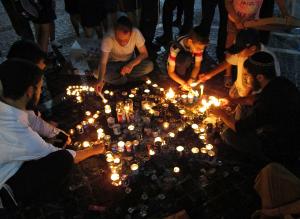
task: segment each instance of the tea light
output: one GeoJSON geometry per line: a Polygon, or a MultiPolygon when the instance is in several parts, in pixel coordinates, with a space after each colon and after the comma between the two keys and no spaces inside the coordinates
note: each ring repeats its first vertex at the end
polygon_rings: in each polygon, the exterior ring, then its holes
{"type": "Polygon", "coordinates": [[[117,173],[112,173],[111,175],[111,179],[112,181],[116,181],[120,179],[120,175],[117,173]]]}
{"type": "Polygon", "coordinates": [[[111,112],[111,106],[109,105],[105,105],[105,112],[106,114],[110,114],[111,112]]]}
{"type": "Polygon", "coordinates": [[[170,138],[174,138],[175,137],[175,133],[171,132],[169,132],[168,135],[170,138]]]}
{"type": "Polygon", "coordinates": [[[154,139],[154,143],[162,143],[162,141],[163,141],[161,137],[157,137],[154,139]]]}
{"type": "Polygon", "coordinates": [[[130,166],[130,167],[132,171],[134,171],[138,170],[139,166],[139,165],[135,163],[130,166]]]}
{"type": "Polygon", "coordinates": [[[193,147],[191,150],[192,153],[195,154],[199,153],[200,151],[198,147],[193,147]]]}
{"type": "Polygon", "coordinates": [[[122,160],[118,157],[114,158],[114,161],[112,161],[116,164],[119,164],[121,161],[122,160]]]}
{"type": "Polygon", "coordinates": [[[133,131],[135,128],[135,126],[133,125],[129,125],[128,128],[128,130],[133,131]]]}
{"type": "Polygon", "coordinates": [[[208,151],[209,149],[209,151],[213,149],[213,145],[212,144],[208,144],[205,146],[208,151]]]}
{"type": "Polygon", "coordinates": [[[176,149],[179,153],[180,152],[184,151],[184,147],[182,146],[177,146],[176,149]]]}
{"type": "Polygon", "coordinates": [[[203,127],[201,127],[200,130],[201,133],[204,133],[205,132],[205,128],[203,127]]]}
{"type": "Polygon", "coordinates": [[[171,99],[175,98],[175,93],[171,87],[167,93],[166,92],[166,97],[167,99],[171,99]]]}
{"type": "Polygon", "coordinates": [[[94,118],[89,118],[88,121],[89,124],[93,124],[95,120],[94,118]]]}
{"type": "Polygon", "coordinates": [[[201,153],[206,154],[207,152],[207,151],[206,147],[203,147],[200,149],[201,153]]]}
{"type": "Polygon", "coordinates": [[[200,134],[199,137],[199,139],[203,140],[207,139],[206,138],[205,134],[200,134]]]}
{"type": "Polygon", "coordinates": [[[163,123],[163,127],[166,131],[168,129],[170,125],[169,122],[165,122],[163,123]]]}
{"type": "Polygon", "coordinates": [[[113,162],[114,160],[113,154],[111,152],[107,152],[106,155],[106,161],[109,163],[113,162]]]}
{"type": "Polygon", "coordinates": [[[147,84],[149,85],[153,82],[151,80],[147,80],[146,83],[147,84]]]}
{"type": "Polygon", "coordinates": [[[90,87],[89,90],[89,92],[94,92],[96,90],[92,87],[90,87]]]}
{"type": "Polygon", "coordinates": [[[85,148],[90,147],[90,143],[88,141],[84,141],[82,144],[83,147],[85,148]]]}
{"type": "Polygon", "coordinates": [[[182,109],[178,111],[180,112],[179,113],[182,115],[183,115],[187,112],[183,109],[182,109]]]}
{"type": "Polygon", "coordinates": [[[150,90],[149,89],[145,89],[144,92],[144,93],[149,94],[150,92],[150,90]]]}
{"type": "Polygon", "coordinates": [[[180,168],[176,166],[176,167],[173,168],[173,172],[175,173],[179,173],[180,172],[180,168]]]}
{"type": "Polygon", "coordinates": [[[111,138],[111,136],[109,135],[105,135],[103,138],[106,143],[106,144],[110,144],[111,138]]]}
{"type": "Polygon", "coordinates": [[[88,122],[84,120],[84,121],[81,122],[82,125],[85,126],[89,123],[88,122]]]}
{"type": "Polygon", "coordinates": [[[91,112],[90,111],[86,111],[85,114],[86,116],[90,116],[91,114],[91,112]]]}
{"type": "Polygon", "coordinates": [[[109,94],[110,96],[114,96],[114,92],[112,91],[110,91],[109,94]]]}
{"type": "Polygon", "coordinates": [[[99,118],[99,115],[98,114],[94,114],[93,117],[95,119],[99,118]]]}
{"type": "Polygon", "coordinates": [[[185,94],[181,95],[181,96],[183,103],[186,103],[187,101],[188,96],[185,94]]]}
{"type": "Polygon", "coordinates": [[[156,84],[151,85],[155,88],[157,88],[159,86],[156,84]]]}
{"type": "Polygon", "coordinates": [[[194,100],[194,96],[192,92],[189,92],[188,95],[188,103],[192,104],[194,100]]]}
{"type": "Polygon", "coordinates": [[[78,125],[77,124],[76,129],[80,135],[81,134],[84,132],[83,126],[82,128],[82,125],[78,125]]]}
{"type": "Polygon", "coordinates": [[[104,98],[103,97],[102,101],[104,104],[108,103],[108,100],[104,98]]]}
{"type": "Polygon", "coordinates": [[[191,126],[193,130],[194,129],[195,130],[199,128],[200,127],[196,124],[192,124],[191,126]]]}
{"type": "Polygon", "coordinates": [[[207,152],[208,156],[213,157],[215,156],[215,152],[210,150],[210,151],[207,152]]]}
{"type": "Polygon", "coordinates": [[[139,141],[137,140],[135,140],[131,143],[133,143],[133,146],[138,146],[139,145],[139,141]]]}
{"type": "Polygon", "coordinates": [[[164,88],[160,88],[160,91],[163,92],[164,90],[164,88]]]}
{"type": "Polygon", "coordinates": [[[136,96],[133,94],[129,94],[129,98],[134,98],[136,96]]]}
{"type": "Polygon", "coordinates": [[[155,151],[153,149],[149,149],[149,155],[151,156],[155,155],[155,151]]]}
{"type": "Polygon", "coordinates": [[[120,152],[124,152],[125,142],[123,141],[119,141],[117,145],[118,145],[118,151],[120,152]]]}
{"type": "Polygon", "coordinates": [[[131,151],[132,147],[131,149],[132,145],[132,142],[130,141],[126,141],[125,145],[126,149],[127,152],[131,152],[132,150],[131,151]]]}
{"type": "Polygon", "coordinates": [[[180,132],[181,132],[185,129],[183,127],[179,127],[178,130],[180,132]]]}
{"type": "Polygon", "coordinates": [[[69,132],[70,135],[73,135],[75,133],[74,129],[70,129],[69,132]]]}
{"type": "Polygon", "coordinates": [[[107,95],[111,92],[109,90],[105,90],[104,93],[105,94],[107,95]]]}

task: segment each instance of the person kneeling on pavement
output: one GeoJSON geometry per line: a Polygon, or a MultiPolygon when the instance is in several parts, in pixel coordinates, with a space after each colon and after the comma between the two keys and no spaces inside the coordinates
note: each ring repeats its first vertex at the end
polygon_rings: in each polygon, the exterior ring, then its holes
{"type": "Polygon", "coordinates": [[[212,109],[211,113],[219,117],[225,124],[228,128],[220,135],[226,143],[236,149],[253,157],[258,161],[273,161],[281,163],[288,167],[293,165],[299,157],[299,145],[298,130],[300,123],[300,93],[296,86],[286,78],[276,76],[273,56],[265,52],[257,52],[245,61],[244,66],[250,82],[255,91],[262,90],[257,95],[236,99],[235,103],[240,103],[251,104],[250,112],[238,120],[235,119],[222,109],[212,109]],[[246,101],[250,99],[254,101],[246,101]]]}
{"type": "Polygon", "coordinates": [[[20,203],[27,204],[33,201],[47,201],[56,198],[63,189],[74,162],[75,164],[91,156],[104,153],[105,149],[103,145],[98,145],[91,148],[79,151],[67,150],[58,148],[44,141],[36,131],[32,129],[26,110],[27,105],[33,102],[37,103],[40,96],[42,84],[42,72],[37,66],[30,62],[19,59],[11,59],[4,62],[0,65],[0,78],[3,88],[3,93],[0,103],[0,179],[0,195],[2,208],[10,208],[14,207],[20,203]]]}
{"type": "Polygon", "coordinates": [[[113,29],[103,38],[101,46],[101,55],[98,72],[98,78],[97,89],[100,93],[102,89],[105,82],[115,85],[120,85],[124,84],[128,81],[132,80],[133,81],[139,79],[153,71],[153,63],[148,59],[148,53],[145,44],[145,40],[143,36],[140,31],[136,28],[134,28],[131,22],[128,17],[122,15],[117,21],[113,29]],[[139,54],[135,57],[135,48],[137,48],[139,54]]]}

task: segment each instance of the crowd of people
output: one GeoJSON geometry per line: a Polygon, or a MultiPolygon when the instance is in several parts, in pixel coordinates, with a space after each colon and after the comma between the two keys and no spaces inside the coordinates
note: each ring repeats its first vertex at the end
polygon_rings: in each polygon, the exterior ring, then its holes
{"type": "MultiPolygon", "coordinates": [[[[163,27],[164,33],[153,42],[158,18],[159,1],[145,0],[135,1],[125,0],[97,1],[65,0],[66,11],[70,14],[70,18],[76,34],[80,36],[79,25],[83,26],[85,37],[91,37],[96,32],[101,41],[101,51],[98,69],[97,92],[101,93],[106,83],[118,86],[147,77],[153,70],[155,63],[152,56],[157,44],[168,48],[167,72],[170,78],[184,90],[189,90],[200,83],[204,83],[224,71],[224,86],[229,88],[227,102],[236,105],[234,113],[230,114],[221,107],[209,111],[222,120],[225,128],[220,134],[224,143],[250,158],[263,168],[255,180],[255,187],[262,200],[262,209],[258,213],[264,216],[281,216],[291,214],[300,214],[300,180],[295,176],[300,173],[299,169],[300,145],[297,133],[300,122],[300,92],[290,80],[280,76],[280,67],[275,55],[265,47],[269,33],[246,28],[244,24],[248,21],[273,15],[274,1],[252,0],[202,0],[202,22],[193,28],[194,0],[165,0],[163,8],[163,27]],[[209,44],[209,34],[216,6],[218,6],[220,18],[218,40],[216,50],[218,65],[209,71],[203,72],[203,60],[206,48],[209,44]],[[174,40],[172,30],[173,25],[180,28],[180,36],[174,40]],[[236,65],[237,75],[233,83],[232,69],[236,65]],[[116,12],[120,10],[128,15],[117,17],[116,12]],[[173,12],[177,7],[177,18],[173,21],[173,12]]],[[[73,163],[77,163],[91,156],[105,152],[103,145],[96,145],[92,148],[76,152],[65,148],[71,141],[67,134],[41,118],[36,110],[40,95],[49,43],[55,44],[55,0],[41,1],[39,15],[30,14],[31,20],[37,24],[37,44],[33,42],[34,38],[27,20],[20,14],[18,1],[2,1],[10,17],[17,34],[25,38],[12,45],[5,61],[0,65],[0,80],[2,84],[0,94],[0,141],[0,207],[11,208],[21,202],[25,203],[36,200],[45,200],[53,198],[65,185],[73,163]],[[60,144],[55,146],[43,139],[59,139],[60,144]]],[[[283,0],[276,0],[283,17],[289,16],[283,0]]]]}

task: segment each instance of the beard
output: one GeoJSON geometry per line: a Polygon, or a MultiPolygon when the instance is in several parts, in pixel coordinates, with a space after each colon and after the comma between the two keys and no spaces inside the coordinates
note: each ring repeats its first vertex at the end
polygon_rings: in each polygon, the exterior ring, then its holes
{"type": "Polygon", "coordinates": [[[255,78],[254,77],[252,84],[253,87],[253,91],[259,91],[261,88],[259,81],[255,78]]]}

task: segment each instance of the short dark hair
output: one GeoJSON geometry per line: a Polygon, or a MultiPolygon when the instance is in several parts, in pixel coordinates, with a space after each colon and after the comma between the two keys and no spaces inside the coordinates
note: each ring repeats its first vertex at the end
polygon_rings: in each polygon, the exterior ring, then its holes
{"type": "Polygon", "coordinates": [[[115,29],[122,30],[120,31],[127,32],[131,32],[133,28],[133,25],[130,19],[126,16],[122,16],[118,18],[115,25],[115,29]]]}
{"type": "Polygon", "coordinates": [[[192,29],[191,33],[190,34],[191,37],[194,42],[196,41],[201,43],[204,44],[208,44],[209,42],[209,37],[208,32],[207,34],[205,30],[204,32],[204,28],[200,25],[201,26],[198,26],[192,29]]]}
{"type": "Polygon", "coordinates": [[[261,74],[265,76],[265,77],[269,79],[274,79],[272,78],[276,77],[276,72],[274,60],[273,56],[270,54],[269,53],[260,51],[256,53],[251,56],[245,61],[244,66],[250,74],[254,76],[255,77],[259,74],[261,74]]]}
{"type": "Polygon", "coordinates": [[[30,86],[34,86],[38,84],[42,77],[43,73],[36,65],[29,61],[20,59],[10,59],[3,62],[0,66],[0,81],[2,82],[3,92],[3,96],[11,99],[16,100],[22,97],[30,86]]]}
{"type": "Polygon", "coordinates": [[[16,58],[24,59],[33,62],[34,64],[38,64],[42,59],[46,59],[47,58],[47,54],[35,43],[33,41],[27,40],[18,40],[12,45],[8,53],[7,58],[7,59],[16,58]]]}

